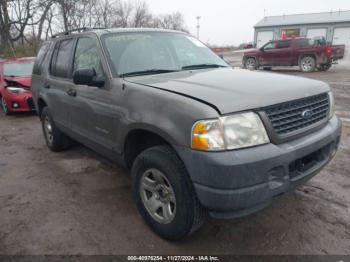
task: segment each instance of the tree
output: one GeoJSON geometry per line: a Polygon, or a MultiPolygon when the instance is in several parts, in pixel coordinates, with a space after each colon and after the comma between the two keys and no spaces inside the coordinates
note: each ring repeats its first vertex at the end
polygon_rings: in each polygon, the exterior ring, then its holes
{"type": "Polygon", "coordinates": [[[82,27],[103,27],[107,28],[116,27],[153,27],[177,30],[187,31],[185,24],[183,15],[178,12],[169,14],[157,15],[153,14],[144,0],[0,0],[0,53],[4,50],[24,50],[35,54],[43,39],[47,39],[52,35],[56,33],[82,27]]]}

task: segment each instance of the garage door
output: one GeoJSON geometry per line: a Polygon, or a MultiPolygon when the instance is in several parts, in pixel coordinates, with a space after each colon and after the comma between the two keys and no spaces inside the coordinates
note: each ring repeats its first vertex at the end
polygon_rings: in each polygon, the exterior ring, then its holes
{"type": "Polygon", "coordinates": [[[333,45],[345,45],[345,57],[343,61],[347,63],[350,61],[350,28],[336,28],[334,31],[333,41],[333,45]]]}
{"type": "Polygon", "coordinates": [[[266,31],[262,32],[258,32],[257,37],[257,48],[259,48],[263,46],[263,45],[272,40],[273,40],[273,38],[274,32],[272,31],[266,31]]]}
{"type": "Polygon", "coordinates": [[[335,45],[345,45],[348,47],[350,47],[350,28],[337,28],[334,30],[333,43],[335,45]]]}
{"type": "Polygon", "coordinates": [[[308,29],[307,34],[307,38],[322,37],[326,38],[327,34],[327,29],[325,28],[318,28],[316,29],[308,29]]]}

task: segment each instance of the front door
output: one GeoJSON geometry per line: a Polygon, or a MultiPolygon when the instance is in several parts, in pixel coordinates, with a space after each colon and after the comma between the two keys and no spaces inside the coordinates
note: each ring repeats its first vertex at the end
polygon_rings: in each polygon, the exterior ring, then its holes
{"type": "MultiPolygon", "coordinates": [[[[106,81],[103,87],[80,85],[74,85],[74,101],[71,105],[70,121],[73,132],[78,134],[95,143],[97,143],[105,148],[112,149],[114,146],[116,139],[115,126],[112,97],[109,81],[106,81]]],[[[101,61],[101,54],[96,37],[89,36],[78,38],[74,57],[73,68],[73,72],[80,69],[89,69],[94,68],[98,76],[106,79],[106,70],[104,70],[101,61]]]]}
{"type": "Polygon", "coordinates": [[[266,45],[261,48],[261,52],[259,58],[259,65],[264,65],[269,66],[273,65],[274,59],[274,54],[273,50],[277,49],[276,48],[276,43],[277,42],[273,41],[266,44],[266,45]]]}
{"type": "Polygon", "coordinates": [[[282,41],[270,42],[270,43],[263,47],[260,61],[260,65],[273,66],[282,66],[291,65],[292,63],[292,54],[291,41],[289,40],[284,40],[282,41]]]}

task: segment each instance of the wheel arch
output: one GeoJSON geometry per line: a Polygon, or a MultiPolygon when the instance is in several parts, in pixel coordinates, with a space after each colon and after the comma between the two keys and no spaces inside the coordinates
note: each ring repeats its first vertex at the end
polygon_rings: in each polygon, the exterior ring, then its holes
{"type": "Polygon", "coordinates": [[[131,169],[132,165],[139,154],[145,150],[152,147],[160,145],[167,145],[173,148],[172,145],[175,143],[173,138],[168,134],[156,128],[147,125],[145,126],[138,126],[131,129],[127,132],[124,139],[123,150],[123,155],[125,164],[128,169],[131,169]]]}
{"type": "Polygon", "coordinates": [[[42,112],[43,108],[47,106],[47,104],[45,100],[43,99],[45,98],[39,97],[37,101],[37,112],[40,119],[42,112]]]}
{"type": "Polygon", "coordinates": [[[299,65],[301,61],[304,57],[308,57],[309,56],[314,58],[317,65],[317,55],[313,53],[306,53],[304,54],[300,54],[298,60],[299,65]]]}

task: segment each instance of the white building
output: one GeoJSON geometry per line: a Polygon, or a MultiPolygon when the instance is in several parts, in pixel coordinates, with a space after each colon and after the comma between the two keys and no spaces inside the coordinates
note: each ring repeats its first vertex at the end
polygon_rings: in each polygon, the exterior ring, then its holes
{"type": "Polygon", "coordinates": [[[297,37],[325,37],[328,42],[334,45],[346,45],[346,49],[350,51],[350,10],[348,11],[338,11],[318,13],[287,15],[265,17],[255,25],[255,35],[254,40],[256,47],[260,47],[271,40],[281,39],[283,35],[290,37],[294,36],[297,37]]]}

